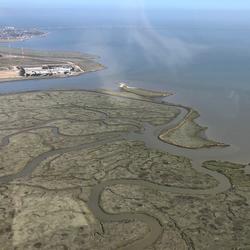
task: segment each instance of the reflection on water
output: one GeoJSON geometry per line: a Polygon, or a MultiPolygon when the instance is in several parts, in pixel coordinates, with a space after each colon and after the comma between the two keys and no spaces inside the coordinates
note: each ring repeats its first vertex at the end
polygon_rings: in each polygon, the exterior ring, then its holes
{"type": "Polygon", "coordinates": [[[109,69],[100,72],[83,75],[75,78],[16,82],[0,84],[1,93],[41,89],[76,89],[116,88],[118,82],[127,81],[134,86],[156,89],[171,90],[178,93],[167,100],[195,107],[201,114],[200,122],[209,126],[208,135],[216,139],[231,144],[240,149],[237,160],[250,161],[247,151],[250,147],[248,136],[249,132],[250,116],[249,108],[250,104],[250,73],[249,69],[250,61],[250,30],[227,26],[219,27],[200,22],[198,26],[190,23],[169,21],[159,17],[153,24],[144,11],[139,13],[140,23],[135,18],[135,14],[127,18],[122,18],[120,23],[110,22],[109,18],[104,18],[105,22],[96,19],[94,24],[86,17],[79,13],[75,14],[73,19],[65,23],[65,13],[57,13],[57,20],[48,12],[45,19],[44,13],[37,17],[33,14],[26,18],[16,15],[16,19],[5,13],[0,18],[1,23],[11,22],[11,25],[24,25],[29,23],[32,17],[36,27],[49,27],[50,35],[45,38],[36,38],[29,41],[19,42],[12,46],[40,49],[79,51],[91,53],[101,56],[101,60],[109,69]],[[133,18],[133,23],[125,21],[133,18]],[[62,27],[58,28],[60,23],[62,27]]]}

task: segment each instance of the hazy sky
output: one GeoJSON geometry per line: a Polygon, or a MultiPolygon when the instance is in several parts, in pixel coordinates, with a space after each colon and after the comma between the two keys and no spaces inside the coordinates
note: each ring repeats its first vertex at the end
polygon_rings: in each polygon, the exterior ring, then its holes
{"type": "Polygon", "coordinates": [[[26,8],[29,7],[63,7],[70,8],[68,7],[101,6],[99,7],[107,6],[111,6],[124,8],[129,7],[136,7],[140,8],[143,4],[145,8],[167,8],[190,9],[244,9],[250,9],[250,0],[119,0],[58,0],[0,0],[0,7],[17,7],[22,6],[26,8]]]}

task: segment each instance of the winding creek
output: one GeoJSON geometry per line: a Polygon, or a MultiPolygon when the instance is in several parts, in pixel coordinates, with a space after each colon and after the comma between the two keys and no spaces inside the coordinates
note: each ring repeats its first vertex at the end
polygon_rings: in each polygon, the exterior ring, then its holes
{"type": "MultiPolygon", "coordinates": [[[[220,157],[221,151],[226,150],[225,157],[227,154],[238,153],[233,147],[225,148],[217,148],[213,151],[220,151],[216,154],[211,153],[211,158],[208,158],[206,152],[211,149],[194,150],[181,148],[162,142],[159,138],[160,131],[165,131],[174,127],[180,123],[185,118],[189,111],[188,108],[177,106],[182,111],[176,118],[166,125],[160,126],[153,126],[149,124],[144,124],[144,130],[140,133],[136,133],[132,132],[124,136],[125,139],[130,140],[134,140],[144,142],[147,147],[153,149],[168,153],[185,156],[192,159],[192,168],[199,172],[199,173],[208,175],[214,178],[218,183],[217,187],[206,189],[197,189],[172,187],[161,185],[147,181],[135,179],[128,179],[112,180],[98,184],[93,189],[88,204],[91,210],[100,221],[109,222],[113,222],[129,220],[139,220],[145,222],[150,228],[150,232],[144,238],[126,246],[121,248],[123,250],[137,250],[142,249],[142,250],[151,245],[160,237],[163,231],[161,224],[156,218],[148,214],[134,213],[110,214],[106,213],[99,204],[100,199],[103,191],[108,187],[120,184],[129,186],[133,185],[153,189],[164,192],[168,192],[187,195],[215,195],[223,192],[231,188],[231,184],[227,177],[215,171],[212,171],[202,167],[202,163],[210,159],[225,160],[224,155],[220,157]]],[[[170,104],[174,106],[176,105],[170,104]]]]}
{"type": "MultiPolygon", "coordinates": [[[[163,229],[160,222],[152,215],[145,213],[130,213],[110,214],[104,211],[100,204],[100,199],[105,188],[119,184],[126,185],[134,185],[152,189],[164,192],[168,192],[189,195],[215,195],[226,191],[232,187],[227,177],[215,171],[208,170],[202,166],[202,162],[209,160],[218,160],[227,161],[236,157],[239,152],[237,148],[233,146],[226,148],[200,149],[193,150],[189,149],[185,149],[162,142],[158,137],[161,131],[169,129],[174,127],[182,121],[189,112],[187,108],[172,104],[166,104],[178,107],[181,111],[179,115],[167,125],[161,126],[153,126],[149,124],[144,124],[144,129],[137,133],[133,132],[119,136],[113,138],[91,143],[78,145],[73,147],[57,149],[46,152],[32,159],[19,173],[0,177],[0,184],[6,184],[18,178],[28,178],[36,168],[44,161],[50,157],[84,149],[90,148],[124,139],[129,140],[134,140],[144,142],[147,147],[153,149],[177,155],[181,155],[192,159],[192,168],[198,172],[213,177],[219,183],[215,188],[203,189],[181,188],[161,185],[147,181],[135,179],[119,179],[102,182],[93,187],[88,203],[90,209],[96,218],[102,222],[118,222],[136,220],[142,221],[148,225],[150,229],[148,234],[142,239],[120,248],[123,250],[137,250],[144,249],[152,244],[161,236],[163,229]]],[[[56,127],[43,125],[44,127],[40,126],[35,129],[47,128],[51,128],[54,136],[59,136],[61,131],[56,127]]],[[[18,133],[14,134],[3,138],[0,147],[8,146],[10,137],[18,133]]],[[[245,174],[250,174],[250,166],[245,167],[245,174]]],[[[29,129],[19,132],[20,133],[30,130],[29,129]]]]}

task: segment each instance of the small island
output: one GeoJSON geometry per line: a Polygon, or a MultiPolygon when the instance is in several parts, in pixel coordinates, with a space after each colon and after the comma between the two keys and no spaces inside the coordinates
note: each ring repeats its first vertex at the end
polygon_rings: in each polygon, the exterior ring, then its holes
{"type": "Polygon", "coordinates": [[[28,40],[34,38],[32,37],[36,37],[45,36],[47,33],[34,28],[35,29],[20,29],[13,27],[5,26],[7,27],[0,28],[0,42],[14,42],[28,40]]]}
{"type": "Polygon", "coordinates": [[[37,51],[20,48],[19,49],[0,47],[0,82],[19,80],[38,79],[75,76],[85,73],[90,72],[101,70],[105,67],[97,62],[95,57],[87,54],[67,52],[37,51]]]}

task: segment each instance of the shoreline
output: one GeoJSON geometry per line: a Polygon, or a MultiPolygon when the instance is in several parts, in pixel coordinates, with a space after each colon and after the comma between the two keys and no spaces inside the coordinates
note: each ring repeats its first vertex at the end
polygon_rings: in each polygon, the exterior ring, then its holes
{"type": "MultiPolygon", "coordinates": [[[[158,140],[162,143],[168,145],[172,147],[178,148],[184,152],[186,152],[184,155],[190,158],[194,156],[196,151],[204,157],[206,154],[210,159],[212,158],[217,160],[230,161],[234,162],[238,164],[246,164],[250,163],[248,155],[243,149],[242,153],[239,152],[240,148],[236,145],[231,143],[229,146],[218,149],[218,147],[203,148],[197,149],[191,149],[172,144],[169,144],[160,140],[158,140]],[[215,157],[213,158],[213,154],[215,157]]],[[[82,92],[97,93],[101,95],[116,96],[121,98],[141,101],[143,100],[139,96],[135,97],[129,97],[131,96],[126,97],[121,94],[121,92],[111,90],[106,92],[101,89],[85,89],[81,88],[71,89],[73,88],[65,89],[67,88],[61,89],[56,88],[54,89],[45,89],[27,90],[14,92],[12,91],[10,92],[0,93],[0,96],[16,95],[21,94],[35,93],[42,92],[40,93],[53,92],[82,92]]],[[[158,98],[154,98],[153,100],[149,98],[145,98],[144,101],[146,102],[162,104],[179,108],[187,110],[187,115],[193,108],[177,103],[171,103],[167,101],[158,98]]],[[[162,127],[159,132],[166,130],[162,127]]]]}
{"type": "MultiPolygon", "coordinates": [[[[49,80],[69,78],[77,77],[86,74],[93,73],[107,69],[107,67],[103,65],[102,64],[102,68],[88,71],[80,72],[76,74],[72,75],[52,76],[36,77],[18,78],[0,79],[0,85],[3,84],[5,84],[15,82],[28,81],[35,80],[39,81],[40,80],[49,80]]],[[[21,92],[19,93],[24,93],[22,92],[21,92]]]]}
{"type": "MultiPolygon", "coordinates": [[[[120,208],[105,206],[105,201],[112,204],[112,200],[105,196],[105,192],[119,185],[128,188],[139,188],[143,190],[143,195],[147,195],[146,190],[150,189],[159,195],[168,194],[188,197],[188,200],[200,198],[201,205],[204,201],[210,202],[207,197],[215,202],[212,208],[217,206],[221,207],[221,201],[217,196],[228,194],[235,188],[235,183],[226,172],[221,172],[219,167],[227,163],[232,164],[232,169],[239,168],[247,173],[249,167],[244,165],[236,166],[231,163],[202,154],[195,149],[193,157],[186,156],[187,151],[161,141],[157,135],[161,126],[170,129],[185,120],[189,108],[192,112],[192,108],[186,107],[179,112],[172,110],[172,116],[165,116],[168,111],[165,106],[177,107],[176,103],[172,104],[153,98],[147,98],[139,99],[117,93],[103,93],[97,90],[93,91],[85,90],[52,90],[38,91],[17,92],[20,98],[3,98],[3,104],[11,100],[19,100],[34,108],[34,112],[41,109],[41,104],[46,103],[45,110],[50,110],[51,106],[62,111],[69,107],[78,108],[80,117],[83,110],[96,112],[96,116],[87,120],[89,123],[93,118],[98,124],[102,121],[107,124],[112,115],[108,113],[110,109],[124,110],[123,106],[116,105],[110,100],[113,95],[118,102],[124,103],[124,99],[130,99],[127,103],[126,110],[131,108],[132,99],[136,101],[134,105],[140,113],[144,110],[152,112],[148,121],[132,115],[133,119],[139,122],[141,130],[129,129],[97,132],[96,137],[90,140],[75,140],[79,137],[87,138],[85,133],[64,133],[62,124],[52,124],[52,116],[45,117],[36,124],[31,124],[31,127],[22,127],[23,130],[17,131],[2,138],[3,149],[11,143],[10,137],[30,131],[48,129],[48,137],[59,138],[60,146],[52,143],[50,148],[42,150],[25,163],[24,167],[16,168],[4,175],[0,176],[0,185],[13,185],[17,187],[28,184],[32,191],[38,186],[42,188],[42,192],[46,195],[52,190],[66,190],[62,183],[54,184],[54,180],[60,180],[67,183],[64,175],[60,175],[61,171],[66,173],[66,177],[75,180],[71,173],[67,173],[68,165],[78,155],[84,155],[82,150],[86,150],[86,155],[91,155],[91,152],[95,152],[92,156],[95,161],[103,158],[103,147],[105,153],[111,153],[106,165],[102,163],[105,172],[110,167],[110,171],[117,171],[113,157],[113,150],[120,152],[124,142],[126,152],[135,158],[139,155],[145,155],[145,161],[142,161],[141,169],[147,166],[148,156],[151,152],[158,155],[152,155],[151,159],[160,159],[164,161],[154,162],[149,165],[150,173],[146,178],[143,170],[131,176],[122,175],[119,171],[114,175],[102,177],[88,184],[89,188],[86,204],[93,215],[100,223],[110,223],[114,222],[121,223],[125,221],[139,221],[145,223],[150,230],[140,238],[130,242],[119,249],[130,250],[144,249],[152,245],[159,240],[165,229],[163,219],[152,213],[150,208],[144,211],[127,209],[126,204],[120,208]],[[152,166],[158,163],[180,171],[169,174],[178,177],[171,183],[165,179],[158,178],[158,172],[152,171],[152,166]],[[54,172],[57,179],[47,179],[50,173],[48,169],[43,165],[48,159],[64,158],[65,166],[59,160],[60,172],[54,172]],[[191,173],[190,178],[209,178],[209,185],[197,184],[184,180],[177,181],[179,177],[178,173],[185,170],[191,173]],[[162,117],[172,117],[166,120],[160,119],[160,125],[154,123],[156,118],[153,114],[163,110],[162,117]],[[70,140],[62,144],[61,140],[64,136],[72,140],[72,145],[70,140]],[[107,132],[116,133],[111,136],[100,136],[107,132]],[[34,176],[41,176],[43,182],[36,181],[34,176]],[[85,96],[82,100],[76,92],[82,92],[85,96]],[[134,143],[142,143],[142,147],[136,148],[134,143]],[[176,166],[176,162],[180,162],[185,165],[176,166]],[[215,165],[216,169],[211,168],[210,164],[215,165]],[[102,105],[105,99],[108,105],[102,105]],[[57,101],[56,107],[54,102],[49,100],[57,101]],[[148,108],[142,110],[143,105],[148,108]],[[36,105],[29,101],[34,100],[36,105]],[[44,185],[47,185],[45,193],[44,185]],[[31,95],[36,92],[40,94],[31,95]],[[152,105],[154,109],[150,111],[152,105]],[[69,158],[69,162],[64,157],[69,158]],[[106,97],[102,99],[101,95],[106,97]]],[[[28,203],[36,214],[47,212],[47,206],[38,211],[36,206],[28,203]]],[[[73,121],[75,117],[56,117],[53,113],[53,118],[66,121],[73,121]]],[[[80,179],[82,187],[85,180],[93,180],[91,173],[88,178],[80,179]]],[[[82,114],[82,122],[86,122],[86,114],[82,114]]],[[[39,138],[46,138],[47,134],[39,134],[39,138]]],[[[119,111],[117,118],[125,118],[119,111]]],[[[79,158],[78,162],[82,161],[87,162],[86,158],[79,158]]],[[[95,167],[90,157],[91,169],[95,167]]],[[[25,194],[23,199],[29,199],[29,194],[25,194]]],[[[48,199],[44,199],[41,204],[47,204],[48,199]]],[[[29,223],[32,224],[35,220],[31,217],[29,223]]],[[[21,109],[30,107],[18,105],[21,109]]],[[[46,241],[42,234],[41,240],[46,241]]],[[[83,166],[79,164],[82,173],[83,166]]],[[[222,153],[220,149],[215,153],[222,153]]],[[[70,181],[67,188],[71,187],[70,181]]],[[[38,225],[43,222],[38,220],[38,225]]],[[[16,103],[13,107],[16,111],[16,103]]],[[[132,195],[128,199],[134,199],[132,195]]],[[[27,209],[22,207],[20,211],[27,209]]],[[[136,170],[139,165],[135,164],[136,170]]],[[[15,94],[4,94],[10,96],[15,94]]],[[[96,168],[100,170],[97,163],[96,168]]],[[[168,170],[163,168],[163,172],[168,170]]],[[[178,198],[174,202],[179,202],[178,198]]],[[[174,215],[179,217],[179,213],[174,215]]],[[[27,112],[31,112],[29,108],[27,112]]],[[[71,123],[67,125],[71,127],[71,123]]]]}
{"type": "MultiPolygon", "coordinates": [[[[181,150],[187,150],[187,152],[194,152],[194,153],[198,151],[218,149],[218,146],[205,147],[195,148],[191,148],[173,144],[175,143],[170,143],[163,140],[160,137],[164,130],[165,132],[168,131],[175,129],[180,126],[181,123],[185,122],[185,119],[191,114],[189,113],[193,111],[193,108],[179,104],[171,103],[164,101],[160,100],[157,98],[150,98],[140,99],[140,97],[137,98],[133,96],[127,96],[119,95],[120,92],[110,91],[106,92],[101,89],[89,90],[91,89],[50,89],[46,90],[33,90],[20,92],[0,93],[0,97],[3,96],[9,96],[23,94],[41,93],[52,92],[79,92],[94,93],[106,96],[111,96],[118,97],[124,99],[128,99],[140,101],[157,104],[169,106],[179,108],[185,110],[186,110],[186,115],[174,126],[168,129],[164,128],[158,128],[158,135],[157,137],[159,141],[170,146],[178,148],[181,150]]],[[[230,149],[234,145],[230,145],[224,144],[224,146],[219,146],[220,150],[227,149],[231,150],[230,149]]],[[[176,119],[179,115],[178,115],[174,118],[176,119]]],[[[204,137],[203,133],[201,136],[204,137]]],[[[227,154],[226,151],[225,154],[227,154]]]]}
{"type": "Polygon", "coordinates": [[[49,32],[44,32],[44,34],[38,35],[34,35],[30,37],[24,38],[8,39],[0,39],[0,43],[10,43],[21,42],[29,40],[36,38],[40,38],[48,36],[51,33],[49,32]]]}
{"type": "Polygon", "coordinates": [[[0,53],[1,57],[0,64],[0,83],[5,83],[15,81],[37,80],[50,79],[62,78],[75,77],[86,73],[95,72],[106,69],[106,67],[98,61],[96,57],[91,55],[78,52],[40,51],[26,49],[14,48],[0,47],[0,53]]]}
{"type": "Polygon", "coordinates": [[[160,140],[166,143],[173,145],[177,147],[189,149],[194,149],[192,150],[199,149],[203,149],[201,148],[207,149],[217,147],[230,147],[230,145],[228,144],[217,142],[209,139],[206,134],[206,129],[207,131],[208,127],[203,127],[197,123],[196,122],[196,121],[200,116],[199,112],[190,107],[188,112],[184,118],[177,126],[167,130],[162,130],[159,136],[158,135],[159,140],[160,140]],[[199,129],[196,130],[195,136],[199,137],[205,140],[207,140],[211,142],[211,145],[206,145],[198,147],[196,147],[181,145],[172,141],[168,138],[163,138],[174,132],[175,132],[184,125],[185,125],[186,122],[191,122],[199,126],[199,129]],[[190,116],[195,112],[197,113],[197,117],[193,118],[190,116]]]}

